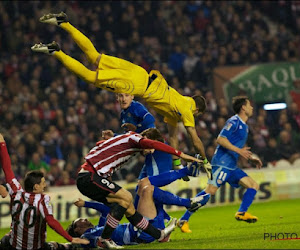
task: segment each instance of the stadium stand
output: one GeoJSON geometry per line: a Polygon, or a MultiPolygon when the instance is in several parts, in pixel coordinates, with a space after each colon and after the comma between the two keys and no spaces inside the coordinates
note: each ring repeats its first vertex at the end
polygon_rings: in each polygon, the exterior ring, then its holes
{"type": "MultiPolygon", "coordinates": [[[[300,36],[296,34],[300,30],[299,14],[299,6],[287,1],[270,2],[266,1],[220,1],[216,4],[212,1],[144,1],[29,1],[0,2],[0,112],[1,118],[0,129],[6,138],[12,161],[13,170],[18,178],[22,179],[25,171],[34,167],[44,169],[51,185],[62,185],[73,184],[76,172],[87,150],[99,139],[102,130],[111,129],[117,133],[121,132],[118,117],[120,110],[113,94],[88,85],[70,73],[53,58],[37,55],[31,52],[30,47],[40,41],[46,42],[57,41],[66,53],[71,54],[87,66],[91,66],[72,40],[59,29],[39,23],[39,17],[47,13],[65,11],[72,22],[91,39],[99,51],[127,59],[147,69],[159,69],[170,84],[186,96],[194,92],[202,93],[208,100],[208,111],[201,117],[196,125],[197,130],[205,145],[209,158],[213,154],[216,136],[226,120],[232,115],[224,99],[216,100],[213,93],[212,74],[214,67],[228,65],[250,65],[264,62],[299,61],[300,36]],[[269,11],[269,4],[278,4],[277,14],[269,11]],[[277,28],[276,32],[270,32],[269,21],[277,28]]],[[[249,121],[250,127],[249,147],[262,158],[265,167],[271,162],[286,158],[292,164],[297,158],[291,158],[291,154],[300,155],[300,111],[297,105],[290,105],[287,109],[279,112],[274,116],[270,116],[262,109],[258,109],[254,117],[249,121]],[[288,142],[279,136],[283,130],[288,142]]],[[[192,147],[182,129],[179,134],[181,151],[193,153],[192,147]]],[[[137,176],[142,166],[142,157],[137,167],[124,170],[114,178],[125,179],[128,174],[137,176]]],[[[168,137],[166,127],[158,115],[150,109],[156,118],[158,128],[168,137]]],[[[243,167],[250,167],[245,163],[241,163],[243,167]]]]}

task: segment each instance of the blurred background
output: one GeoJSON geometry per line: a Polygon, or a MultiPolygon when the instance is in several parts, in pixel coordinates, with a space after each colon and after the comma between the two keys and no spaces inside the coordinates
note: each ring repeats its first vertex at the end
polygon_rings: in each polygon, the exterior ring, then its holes
{"type": "MultiPolygon", "coordinates": [[[[262,160],[266,169],[287,168],[300,168],[300,69],[299,65],[300,45],[300,1],[280,1],[91,1],[19,1],[0,2],[0,130],[4,135],[7,142],[14,172],[20,181],[28,170],[43,169],[50,186],[71,185],[75,183],[76,175],[86,153],[100,138],[102,130],[110,129],[117,133],[122,133],[119,120],[120,108],[116,100],[115,95],[87,84],[66,70],[54,57],[32,53],[30,47],[36,43],[57,41],[64,52],[79,60],[92,69],[85,56],[67,33],[57,27],[40,23],[39,18],[44,14],[66,12],[71,23],[90,38],[98,51],[128,60],[143,67],[148,71],[155,69],[161,71],[169,84],[184,95],[202,94],[207,100],[209,110],[196,121],[196,128],[210,160],[215,150],[217,136],[227,119],[234,114],[231,108],[230,98],[237,94],[247,94],[251,99],[255,108],[254,115],[249,121],[249,134],[248,145],[262,160]],[[286,103],[287,107],[280,110],[264,110],[264,103],[286,103]]],[[[113,176],[115,180],[135,181],[143,164],[143,157],[137,159],[113,176]]],[[[190,154],[195,153],[183,127],[179,132],[180,150],[190,154]]],[[[149,109],[156,119],[156,125],[168,140],[167,130],[161,116],[157,115],[154,110],[149,109]]],[[[253,168],[248,162],[240,161],[240,168],[253,168]]],[[[4,184],[4,176],[1,170],[0,182],[4,184]]]]}

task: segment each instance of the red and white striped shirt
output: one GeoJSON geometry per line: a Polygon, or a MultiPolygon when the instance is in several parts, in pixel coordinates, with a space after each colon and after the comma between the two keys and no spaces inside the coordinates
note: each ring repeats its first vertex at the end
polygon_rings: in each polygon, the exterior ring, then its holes
{"type": "Polygon", "coordinates": [[[11,182],[7,184],[11,198],[11,209],[12,219],[10,235],[10,243],[13,248],[18,249],[37,249],[42,248],[44,243],[46,239],[47,232],[46,231],[46,221],[45,219],[47,215],[52,215],[52,207],[50,203],[50,198],[48,195],[25,192],[22,188],[19,182],[14,178],[11,182]]]}
{"type": "Polygon", "coordinates": [[[180,156],[181,152],[176,150],[169,146],[161,142],[147,139],[144,138],[139,134],[132,132],[130,132],[125,134],[116,136],[104,141],[99,141],[94,148],[92,148],[85,158],[88,164],[94,168],[98,175],[105,177],[111,176],[113,172],[117,170],[127,161],[134,155],[140,152],[144,149],[156,149],[168,153],[175,155],[180,156]]]}
{"type": "Polygon", "coordinates": [[[50,199],[49,195],[28,192],[24,191],[22,187],[15,177],[15,176],[11,168],[10,158],[7,151],[6,145],[3,141],[0,145],[0,160],[5,176],[7,185],[11,199],[11,209],[12,219],[10,235],[10,245],[15,249],[37,249],[42,248],[46,240],[46,224],[47,224],[58,233],[71,242],[73,238],[64,230],[57,220],[54,219],[52,212],[52,207],[50,203],[50,199]]]}

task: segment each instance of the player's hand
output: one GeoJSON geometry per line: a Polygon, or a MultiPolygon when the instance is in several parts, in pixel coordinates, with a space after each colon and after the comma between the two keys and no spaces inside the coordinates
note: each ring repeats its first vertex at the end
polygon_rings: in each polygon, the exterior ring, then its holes
{"type": "Polygon", "coordinates": [[[2,198],[5,198],[8,194],[8,192],[5,187],[6,186],[0,185],[0,194],[2,198]]]}
{"type": "Polygon", "coordinates": [[[245,159],[249,160],[249,159],[252,154],[253,153],[249,150],[252,148],[248,147],[245,147],[241,148],[238,152],[238,154],[245,158],[245,159]]]}
{"type": "Polygon", "coordinates": [[[3,135],[0,133],[0,143],[5,142],[3,135]]]}
{"type": "Polygon", "coordinates": [[[114,132],[111,130],[103,130],[102,133],[102,138],[104,138],[106,140],[111,138],[114,137],[114,132]]]}
{"type": "Polygon", "coordinates": [[[204,160],[203,167],[207,175],[208,179],[213,180],[212,167],[211,165],[207,160],[206,158],[206,163],[204,160]]]}
{"type": "Polygon", "coordinates": [[[73,238],[72,240],[72,244],[82,244],[86,245],[90,243],[90,241],[86,239],[77,238],[73,238]]]}
{"type": "Polygon", "coordinates": [[[84,207],[85,203],[85,201],[80,198],[79,198],[73,203],[78,207],[84,207]]]}
{"type": "Polygon", "coordinates": [[[186,161],[189,162],[191,162],[195,161],[199,163],[203,163],[203,160],[195,158],[195,157],[188,155],[182,152],[181,151],[180,158],[181,158],[186,161]]]}
{"type": "Polygon", "coordinates": [[[134,131],[132,132],[136,131],[137,127],[133,124],[129,123],[125,123],[120,126],[127,132],[130,131],[134,131]]]}
{"type": "Polygon", "coordinates": [[[250,155],[249,161],[257,167],[255,168],[261,169],[262,165],[262,164],[261,160],[257,157],[255,157],[252,155],[251,157],[250,155]]]}

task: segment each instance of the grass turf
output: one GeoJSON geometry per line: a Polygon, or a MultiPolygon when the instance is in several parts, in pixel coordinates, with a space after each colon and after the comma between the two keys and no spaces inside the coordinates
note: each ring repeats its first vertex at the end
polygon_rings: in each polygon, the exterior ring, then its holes
{"type": "MultiPolygon", "coordinates": [[[[211,207],[205,207],[201,209],[191,217],[190,223],[190,227],[193,232],[190,234],[183,234],[178,227],[171,235],[171,241],[167,243],[162,243],[154,242],[150,244],[142,244],[134,246],[126,246],[126,249],[300,249],[300,240],[270,240],[270,238],[263,239],[266,232],[273,235],[277,234],[280,238],[283,236],[278,233],[296,233],[300,239],[300,216],[298,211],[300,206],[300,200],[275,201],[264,203],[256,203],[251,206],[250,212],[257,216],[259,219],[257,223],[251,224],[235,220],[234,215],[238,208],[237,204],[233,206],[211,207]]],[[[66,242],[66,240],[60,236],[49,227],[48,232],[47,241],[51,241],[66,242]]],[[[169,213],[174,217],[180,218],[183,213],[183,211],[169,213]]],[[[7,229],[1,229],[0,233],[1,238],[9,230],[7,229]]],[[[63,222],[62,224],[65,229],[70,222],[63,222]]],[[[96,225],[97,219],[90,220],[96,225]]]]}

